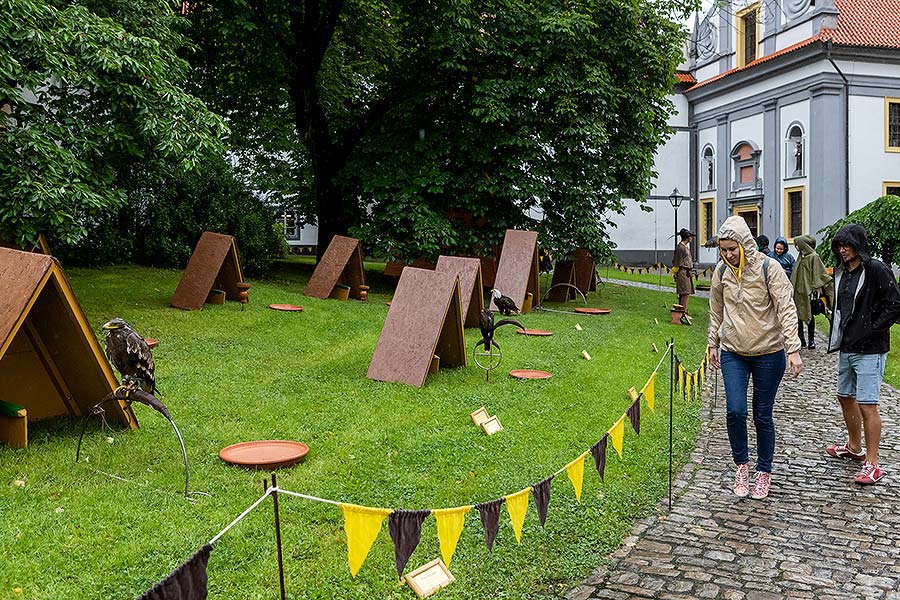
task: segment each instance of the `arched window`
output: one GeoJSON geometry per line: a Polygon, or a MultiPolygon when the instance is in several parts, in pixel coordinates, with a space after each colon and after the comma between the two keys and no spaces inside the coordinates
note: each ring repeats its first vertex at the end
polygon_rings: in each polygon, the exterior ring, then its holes
{"type": "Polygon", "coordinates": [[[800,177],[805,176],[805,136],[802,126],[798,123],[793,123],[788,127],[785,144],[785,178],[800,177]]]}
{"type": "Polygon", "coordinates": [[[716,188],[715,183],[715,159],[714,150],[711,145],[706,145],[702,152],[702,163],[700,176],[701,184],[701,189],[706,190],[713,190],[716,188]]]}
{"type": "Polygon", "coordinates": [[[754,144],[748,141],[742,141],[737,144],[732,152],[731,156],[734,164],[734,177],[732,187],[734,191],[749,189],[762,189],[762,184],[759,174],[759,167],[761,150],[754,144]]]}

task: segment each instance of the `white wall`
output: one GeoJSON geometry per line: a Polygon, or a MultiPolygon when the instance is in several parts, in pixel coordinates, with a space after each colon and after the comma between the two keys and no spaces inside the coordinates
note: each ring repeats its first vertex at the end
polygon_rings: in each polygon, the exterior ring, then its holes
{"type": "Polygon", "coordinates": [[[884,98],[876,97],[850,96],[850,134],[849,147],[850,152],[849,169],[850,195],[849,208],[851,212],[858,209],[881,196],[883,181],[900,181],[900,153],[884,151],[884,123],[885,105],[884,98]]]}
{"type": "Polygon", "coordinates": [[[776,51],[781,50],[813,36],[814,34],[812,25],[813,21],[810,20],[793,27],[777,35],[776,40],[776,51]]]}
{"type": "Polygon", "coordinates": [[[695,78],[698,82],[702,82],[719,74],[719,68],[718,61],[714,61],[694,71],[695,78]]]}
{"type": "MultiPolygon", "coordinates": [[[[761,113],[730,122],[730,146],[727,150],[729,168],[728,188],[730,191],[734,176],[733,163],[730,158],[731,151],[739,142],[744,141],[752,142],[758,149],[763,149],[763,131],[764,115],[761,113]]],[[[764,152],[760,156],[759,168],[757,173],[759,178],[763,177],[765,162],[769,159],[764,152]]],[[[750,190],[743,192],[737,192],[737,196],[757,194],[759,190],[750,190]]]]}
{"type": "Polygon", "coordinates": [[[774,76],[742,86],[728,93],[703,101],[696,102],[694,106],[694,114],[701,114],[728,104],[739,102],[746,102],[746,98],[757,94],[761,94],[784,85],[792,84],[825,71],[832,72],[834,68],[826,61],[817,61],[817,62],[774,76]]]}

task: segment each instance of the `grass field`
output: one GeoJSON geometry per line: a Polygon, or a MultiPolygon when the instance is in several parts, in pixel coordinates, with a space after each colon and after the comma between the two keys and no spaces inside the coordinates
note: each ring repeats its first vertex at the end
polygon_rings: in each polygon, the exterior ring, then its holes
{"type": "MultiPolygon", "coordinates": [[[[423,389],[368,380],[364,376],[385,316],[393,284],[369,264],[370,301],[319,301],[301,295],[313,266],[306,260],[287,260],[266,280],[254,281],[245,311],[236,302],[187,313],[168,306],[181,272],[133,267],[67,271],[93,327],[117,315],[126,319],[143,335],[161,340],[155,354],[159,387],[184,437],[191,466],[191,489],[209,493],[188,503],[180,494],[184,476],[178,443],[165,419],[143,406],[135,406],[141,429],[115,432],[91,423],[82,450],[90,462],[73,463],[81,420],[66,417],[30,424],[30,447],[25,450],[0,449],[0,599],[124,598],[138,596],[204,544],[262,494],[265,474],[227,465],[217,457],[220,448],[244,440],[279,438],[304,441],[312,448],[305,462],[278,473],[281,488],[365,506],[412,509],[452,507],[486,501],[521,490],[560,469],[599,439],[628,406],[625,390],[643,385],[660,357],[649,349],[674,335],[682,358],[695,367],[705,345],[705,329],[667,325],[672,295],[611,285],[588,297],[591,305],[612,308],[612,315],[597,317],[537,311],[521,317],[527,326],[556,331],[550,338],[528,338],[505,326],[496,333],[505,355],[502,369],[535,368],[553,372],[552,380],[520,383],[499,372],[488,384],[475,364],[431,376],[423,389]],[[468,414],[484,404],[506,429],[489,438],[471,424],[468,414]],[[280,313],[265,308],[273,302],[302,304],[303,314],[280,313]]],[[[667,362],[659,373],[656,414],[644,410],[640,437],[626,429],[624,459],[609,448],[605,482],[601,483],[588,458],[580,505],[564,473],[554,480],[547,525],[541,529],[533,505],[529,507],[521,545],[517,545],[505,508],[493,552],[487,552],[477,511],[470,512],[451,567],[457,581],[439,595],[443,598],[558,598],[615,549],[635,518],[648,513],[666,492],[668,465],[667,362]]],[[[349,576],[341,511],[332,506],[282,496],[281,513],[287,591],[290,598],[413,598],[412,590],[397,584],[392,545],[385,525],[355,580],[349,576]]],[[[272,507],[268,500],[215,544],[209,565],[210,599],[278,598],[272,507]]],[[[676,461],[686,458],[698,425],[697,402],[677,401],[674,414],[676,461]]],[[[407,571],[440,555],[433,519],[428,519],[407,571]]],[[[705,301],[691,303],[699,322],[705,322],[705,301]]],[[[469,353],[480,335],[466,330],[469,353]]],[[[567,311],[578,304],[550,306],[567,311]]]]}

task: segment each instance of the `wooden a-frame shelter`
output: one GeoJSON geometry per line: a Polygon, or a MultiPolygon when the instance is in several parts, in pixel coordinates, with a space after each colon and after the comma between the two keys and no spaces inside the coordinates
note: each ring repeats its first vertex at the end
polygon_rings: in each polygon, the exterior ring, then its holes
{"type": "Polygon", "coordinates": [[[548,296],[549,301],[564,302],[575,297],[575,291],[571,287],[565,286],[553,287],[559,284],[567,284],[575,287],[585,295],[597,289],[597,279],[595,263],[590,252],[580,247],[575,251],[573,260],[558,260],[554,267],[553,276],[551,284],[551,291],[548,296]]]}
{"type": "Polygon", "coordinates": [[[321,299],[325,299],[330,297],[336,285],[340,284],[350,286],[349,298],[361,299],[362,286],[366,286],[365,281],[362,247],[358,239],[336,235],[332,239],[312,275],[304,291],[304,295],[321,299]]]}
{"type": "MultiPolygon", "coordinates": [[[[519,308],[521,313],[530,312],[533,304],[540,301],[540,293],[537,232],[513,230],[507,230],[505,236],[494,284],[494,288],[512,299],[519,308]]],[[[497,310],[492,298],[490,304],[492,310],[497,310]]]]}
{"type": "MultiPolygon", "coordinates": [[[[27,431],[27,421],[65,415],[84,415],[100,400],[118,387],[118,382],[58,261],[50,256],[4,248],[0,248],[0,287],[6,291],[0,312],[0,401],[25,411],[15,410],[1,417],[0,438],[17,446],[27,446],[27,437],[10,432],[27,431]],[[10,419],[26,419],[11,424],[10,419]]],[[[130,407],[123,402],[105,404],[107,417],[133,428],[137,428],[137,421],[130,407]]]]}
{"type": "Polygon", "coordinates": [[[397,382],[422,387],[433,362],[439,362],[440,366],[463,366],[467,364],[459,280],[455,272],[440,272],[408,267],[403,270],[395,292],[367,373],[368,378],[381,381],[397,382]]]}
{"type": "Polygon", "coordinates": [[[481,260],[477,258],[470,258],[440,255],[434,269],[439,272],[448,272],[456,274],[459,278],[462,307],[462,313],[464,317],[464,327],[480,327],[480,313],[484,308],[484,297],[481,268],[481,260]]]}
{"type": "Polygon", "coordinates": [[[171,306],[186,310],[198,310],[202,308],[212,289],[220,289],[226,292],[226,299],[239,301],[241,291],[237,284],[242,283],[243,278],[235,240],[232,236],[210,232],[203,232],[184,271],[171,301],[171,306]]]}

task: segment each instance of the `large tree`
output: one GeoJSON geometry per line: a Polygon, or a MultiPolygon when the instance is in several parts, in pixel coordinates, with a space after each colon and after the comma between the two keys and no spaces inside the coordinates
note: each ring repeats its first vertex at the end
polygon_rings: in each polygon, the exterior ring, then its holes
{"type": "MultiPolygon", "coordinates": [[[[440,251],[482,252],[499,240],[505,227],[528,226],[528,209],[543,208],[543,239],[556,249],[603,248],[609,211],[622,211],[621,197],[642,197],[648,189],[655,149],[666,137],[674,70],[681,57],[682,31],[669,17],[693,4],[688,0],[628,0],[530,2],[515,0],[400,2],[385,0],[221,0],[195,5],[196,40],[203,49],[198,74],[209,99],[228,107],[236,130],[258,131],[290,116],[302,149],[292,154],[299,182],[307,172],[315,192],[307,213],[318,220],[321,250],[334,233],[344,233],[356,225],[382,249],[398,256],[433,255],[440,251]]],[[[279,128],[280,140],[290,140],[290,133],[279,128]]]]}
{"type": "Polygon", "coordinates": [[[183,91],[189,64],[177,55],[187,40],[179,31],[186,22],[178,13],[182,3],[163,0],[88,0],[76,3],[65,0],[0,0],[0,144],[0,237],[24,244],[35,241],[41,232],[74,243],[85,233],[85,223],[95,215],[107,213],[124,203],[124,193],[116,185],[116,170],[128,157],[164,159],[187,169],[198,166],[203,157],[223,151],[224,120],[209,111],[201,100],[183,91]]]}

